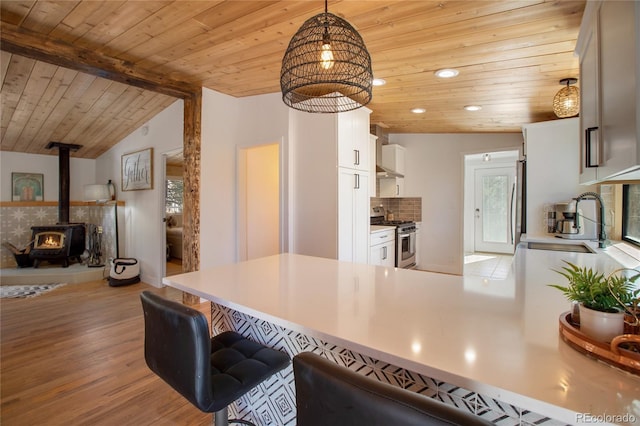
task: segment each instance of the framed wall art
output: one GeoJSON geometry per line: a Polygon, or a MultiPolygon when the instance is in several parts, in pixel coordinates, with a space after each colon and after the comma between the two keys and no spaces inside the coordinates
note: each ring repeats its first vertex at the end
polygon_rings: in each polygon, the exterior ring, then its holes
{"type": "Polygon", "coordinates": [[[33,173],[12,172],[11,176],[12,188],[12,201],[44,201],[44,179],[43,174],[33,173]]]}
{"type": "Polygon", "coordinates": [[[124,191],[153,189],[153,148],[148,148],[143,150],[122,155],[121,160],[121,190],[124,191]]]}

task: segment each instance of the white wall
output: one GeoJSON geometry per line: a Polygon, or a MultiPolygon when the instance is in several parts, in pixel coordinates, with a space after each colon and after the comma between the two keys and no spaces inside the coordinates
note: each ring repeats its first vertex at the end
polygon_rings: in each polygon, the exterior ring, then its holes
{"type": "MultiPolygon", "coordinates": [[[[29,154],[5,151],[0,151],[0,201],[11,201],[11,176],[12,172],[39,173],[44,174],[44,201],[58,201],[59,197],[58,191],[59,187],[59,170],[58,149],[52,149],[52,155],[29,154]]],[[[76,158],[70,157],[70,201],[83,201],[83,188],[85,184],[97,183],[95,169],[97,160],[76,158]]]]}
{"type": "MultiPolygon", "coordinates": [[[[237,165],[238,149],[279,142],[281,155],[281,170],[282,206],[288,201],[287,159],[288,108],[282,103],[279,93],[238,99],[204,88],[203,93],[201,148],[200,252],[200,269],[238,261],[237,226],[237,165]]],[[[154,186],[153,190],[118,192],[118,200],[125,200],[125,223],[120,225],[121,232],[126,229],[125,242],[121,241],[121,257],[136,257],[141,263],[142,280],[156,286],[161,286],[164,249],[161,245],[163,228],[163,197],[164,185],[161,181],[161,155],[165,153],[183,147],[183,100],[178,100],[173,104],[97,159],[96,181],[113,180],[120,189],[120,158],[123,154],[150,147],[154,148],[154,186]]],[[[286,230],[287,215],[284,211],[281,229],[286,230]]],[[[286,240],[283,246],[286,252],[286,240]]]]}
{"type": "Polygon", "coordinates": [[[298,111],[292,109],[289,114],[290,120],[290,130],[292,167],[291,242],[290,251],[299,254],[337,259],[338,255],[338,179],[336,139],[337,135],[337,119],[331,114],[316,114],[298,111]]]}
{"type": "Polygon", "coordinates": [[[405,195],[409,197],[422,197],[422,224],[418,249],[420,253],[420,269],[453,274],[463,274],[463,229],[464,155],[509,149],[519,149],[522,144],[522,136],[519,132],[511,134],[389,134],[389,141],[406,147],[405,195]]]}
{"type": "MultiPolygon", "coordinates": [[[[281,100],[280,94],[273,94],[243,98],[235,98],[204,88],[203,93],[201,164],[201,193],[200,244],[201,248],[200,269],[236,262],[239,258],[237,237],[238,195],[238,149],[278,142],[280,146],[281,193],[281,205],[286,205],[288,198],[288,165],[287,159],[288,110],[281,100]]],[[[283,208],[281,229],[286,232],[287,212],[283,208]]],[[[288,251],[285,243],[282,251],[288,251]]]]}
{"type": "Polygon", "coordinates": [[[567,119],[536,123],[524,126],[526,137],[527,171],[527,236],[547,236],[547,226],[545,210],[545,204],[552,204],[568,201],[584,192],[596,191],[597,186],[580,185],[579,181],[580,165],[580,136],[579,117],[567,119]]]}
{"type": "Polygon", "coordinates": [[[120,236],[120,257],[133,257],[139,260],[141,270],[141,278],[144,282],[161,287],[162,264],[165,260],[165,250],[162,243],[164,208],[163,204],[165,187],[162,178],[162,153],[181,148],[183,144],[183,100],[178,100],[98,158],[96,162],[96,180],[105,183],[110,179],[116,184],[118,200],[125,201],[124,215],[118,215],[121,219],[119,224],[120,236]],[[153,190],[121,191],[121,155],[147,148],[153,148],[153,190]]]}

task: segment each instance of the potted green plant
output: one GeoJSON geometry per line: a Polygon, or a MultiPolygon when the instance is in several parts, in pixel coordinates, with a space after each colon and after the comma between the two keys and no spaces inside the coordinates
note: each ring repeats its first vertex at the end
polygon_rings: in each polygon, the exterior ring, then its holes
{"type": "Polygon", "coordinates": [[[569,280],[567,285],[550,284],[550,286],[562,291],[569,301],[576,302],[579,306],[580,330],[589,337],[605,342],[611,341],[615,336],[623,334],[625,311],[630,313],[637,323],[638,319],[631,307],[639,300],[640,288],[636,288],[635,282],[640,276],[640,271],[633,269],[619,269],[608,275],[586,267],[580,267],[568,261],[563,261],[568,265],[559,270],[554,270],[569,280]],[[624,272],[635,271],[637,273],[630,276],[624,272]]]}

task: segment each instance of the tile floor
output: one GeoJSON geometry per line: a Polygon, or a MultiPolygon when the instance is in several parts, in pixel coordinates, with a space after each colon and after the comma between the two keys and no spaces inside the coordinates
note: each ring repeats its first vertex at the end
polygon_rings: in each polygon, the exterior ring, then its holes
{"type": "Polygon", "coordinates": [[[486,253],[476,252],[478,253],[466,254],[464,258],[464,265],[463,276],[476,276],[495,279],[505,279],[509,273],[513,259],[513,255],[490,253],[486,253]]]}

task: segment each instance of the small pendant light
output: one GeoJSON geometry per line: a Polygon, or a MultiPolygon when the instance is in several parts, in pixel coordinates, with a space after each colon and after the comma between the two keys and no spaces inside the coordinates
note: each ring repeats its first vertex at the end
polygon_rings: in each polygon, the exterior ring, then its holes
{"type": "Polygon", "coordinates": [[[580,106],[579,91],[577,87],[571,86],[579,81],[575,78],[566,78],[559,81],[559,83],[566,86],[559,90],[555,96],[553,102],[553,110],[557,117],[564,118],[572,117],[578,115],[580,110],[580,106]]]}

